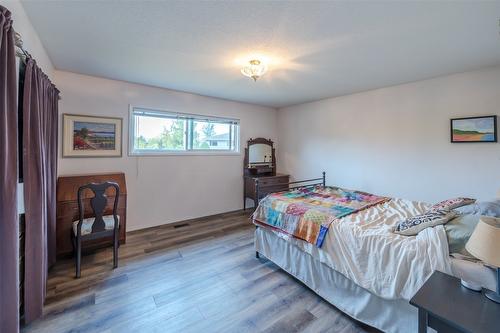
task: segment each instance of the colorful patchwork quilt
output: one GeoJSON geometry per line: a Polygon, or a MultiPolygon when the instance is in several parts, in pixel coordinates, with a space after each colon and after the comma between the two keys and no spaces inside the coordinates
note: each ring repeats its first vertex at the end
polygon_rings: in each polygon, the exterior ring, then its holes
{"type": "Polygon", "coordinates": [[[268,226],[291,236],[302,239],[317,246],[321,247],[331,223],[335,220],[388,200],[389,198],[362,192],[333,187],[316,186],[303,188],[284,192],[279,192],[270,194],[261,200],[253,215],[254,224],[268,226]]]}

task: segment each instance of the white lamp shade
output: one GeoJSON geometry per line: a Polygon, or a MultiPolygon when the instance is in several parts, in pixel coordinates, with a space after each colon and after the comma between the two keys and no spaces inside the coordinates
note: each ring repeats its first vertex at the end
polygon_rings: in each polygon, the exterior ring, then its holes
{"type": "Polygon", "coordinates": [[[500,218],[485,217],[481,217],[480,220],[466,245],[466,250],[475,257],[494,267],[500,267],[500,218]]]}

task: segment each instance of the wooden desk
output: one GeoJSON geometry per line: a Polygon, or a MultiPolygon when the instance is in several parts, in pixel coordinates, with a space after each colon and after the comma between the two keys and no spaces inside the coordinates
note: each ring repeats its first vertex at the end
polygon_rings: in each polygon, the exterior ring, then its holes
{"type": "Polygon", "coordinates": [[[419,333],[427,333],[427,327],[431,327],[441,333],[461,332],[476,333],[496,333],[500,332],[500,304],[494,302],[485,297],[483,293],[470,290],[462,286],[459,279],[437,271],[436,270],[410,301],[410,303],[418,308],[419,326],[419,333]]]}
{"type": "MultiPolygon", "coordinates": [[[[78,187],[93,182],[98,183],[106,181],[117,182],[120,188],[120,196],[118,203],[117,211],[120,218],[120,243],[123,244],[126,240],[126,219],[127,191],[125,177],[125,173],[109,173],[105,174],[96,174],[65,176],[59,176],[57,184],[56,223],[56,252],[58,257],[65,257],[71,255],[73,251],[71,241],[72,222],[79,219],[79,214],[77,198],[78,187]]],[[[91,250],[106,246],[113,246],[112,237],[86,242],[82,245],[84,250],[91,250]]],[[[92,196],[90,191],[85,191],[83,195],[85,211],[85,217],[92,217],[92,212],[90,205],[90,200],[92,196]]],[[[105,192],[108,198],[105,214],[111,214],[114,200],[114,189],[110,188],[105,192]]]]}

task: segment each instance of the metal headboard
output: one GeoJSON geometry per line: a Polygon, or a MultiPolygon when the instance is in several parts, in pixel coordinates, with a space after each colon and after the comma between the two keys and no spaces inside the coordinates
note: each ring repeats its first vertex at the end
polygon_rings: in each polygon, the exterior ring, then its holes
{"type": "MultiPolygon", "coordinates": [[[[304,180],[296,181],[285,183],[261,184],[260,185],[258,177],[255,182],[255,192],[258,202],[260,199],[260,191],[264,188],[282,187],[287,186],[287,190],[292,190],[300,188],[311,187],[315,186],[320,185],[324,187],[326,186],[326,172],[322,171],[322,178],[317,178],[304,180]],[[302,184],[304,183],[309,183],[309,184],[300,185],[296,186],[289,186],[291,185],[302,184]],[[317,183],[310,183],[315,181],[317,183]]],[[[272,191],[268,193],[273,193],[272,191]]]]}

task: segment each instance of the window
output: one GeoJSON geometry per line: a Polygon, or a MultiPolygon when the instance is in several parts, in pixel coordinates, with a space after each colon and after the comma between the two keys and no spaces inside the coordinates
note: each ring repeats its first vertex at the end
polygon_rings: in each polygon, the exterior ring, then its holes
{"type": "Polygon", "coordinates": [[[130,134],[129,151],[131,155],[190,153],[202,152],[207,154],[221,152],[235,153],[239,152],[239,120],[162,111],[133,107],[130,113],[130,134]]]}

